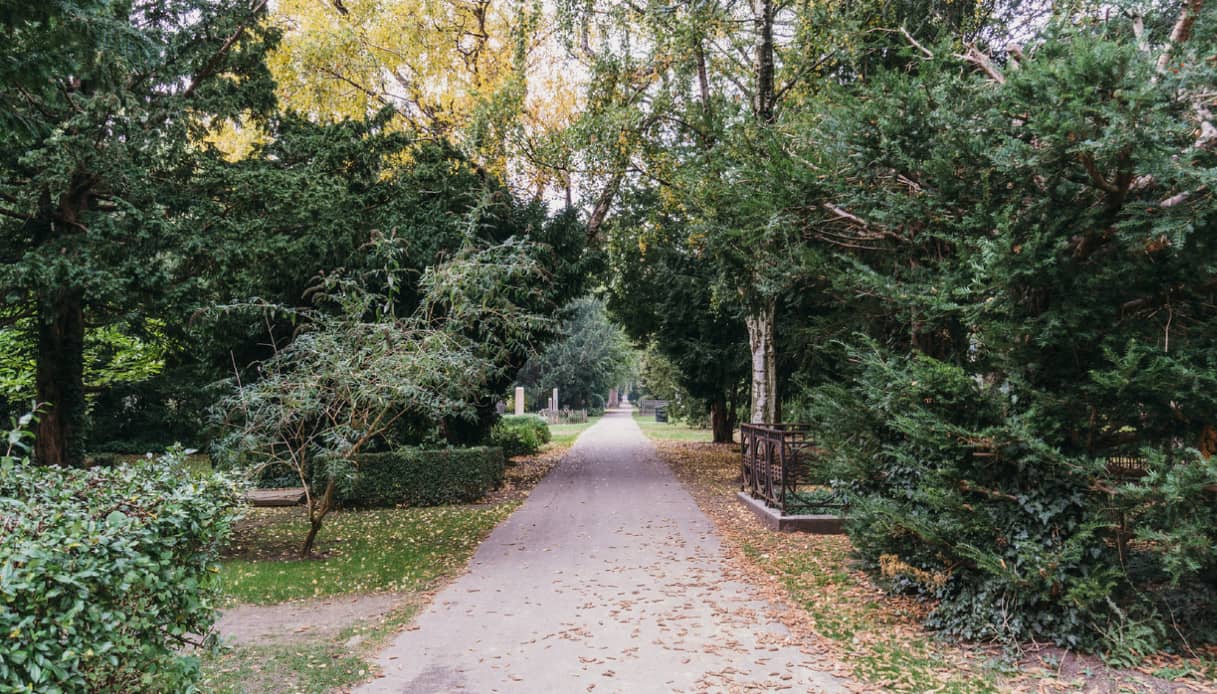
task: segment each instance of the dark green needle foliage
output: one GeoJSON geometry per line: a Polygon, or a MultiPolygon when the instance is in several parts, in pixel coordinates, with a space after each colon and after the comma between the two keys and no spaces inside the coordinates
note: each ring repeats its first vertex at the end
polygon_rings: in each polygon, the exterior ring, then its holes
{"type": "Polygon", "coordinates": [[[199,198],[189,184],[196,170],[215,154],[197,146],[210,123],[237,116],[263,113],[273,106],[272,82],[262,58],[275,41],[275,32],[264,19],[267,4],[237,0],[50,0],[36,3],[5,1],[0,12],[0,32],[6,44],[0,67],[0,299],[0,320],[26,326],[35,345],[37,398],[49,405],[38,423],[34,460],[46,464],[81,464],[84,455],[85,407],[82,353],[86,326],[106,325],[182,301],[201,281],[195,270],[210,248],[209,229],[185,213],[199,198]]]}
{"type": "Polygon", "coordinates": [[[596,297],[583,297],[570,303],[565,310],[567,317],[561,325],[561,337],[525,365],[518,377],[519,382],[530,388],[529,401],[536,403],[546,402],[555,387],[559,390],[559,408],[582,409],[602,409],[610,389],[629,380],[634,362],[634,352],[622,329],[611,321],[603,300],[596,297]]]}
{"type": "Polygon", "coordinates": [[[853,100],[826,117],[821,161],[832,163],[834,198],[849,216],[830,211],[808,222],[809,234],[837,252],[831,290],[856,334],[824,348],[845,356],[812,395],[825,443],[833,452],[838,476],[854,485],[851,533],[861,557],[895,586],[937,599],[930,624],[971,639],[1038,639],[1100,650],[1113,662],[1125,662],[1164,645],[1211,641],[1217,606],[1217,460],[1212,459],[1217,411],[1217,210],[1217,156],[1196,115],[1196,99],[1214,84],[1212,56],[1217,16],[1210,10],[1162,73],[1155,52],[1139,46],[1128,17],[1052,25],[1022,50],[995,61],[989,74],[948,44],[909,50],[914,67],[875,75],[853,100]],[[1121,475],[1122,459],[1131,459],[1138,476],[1121,475]]]}
{"type": "Polygon", "coordinates": [[[718,296],[715,291],[717,269],[701,242],[690,234],[688,222],[679,215],[661,209],[655,189],[642,189],[628,192],[623,201],[623,213],[615,223],[609,250],[616,272],[612,277],[609,307],[636,340],[652,344],[676,369],[680,388],[699,401],[702,416],[709,413],[715,442],[730,444],[744,398],[749,364],[748,340],[741,318],[743,308],[737,295],[718,296]]]}

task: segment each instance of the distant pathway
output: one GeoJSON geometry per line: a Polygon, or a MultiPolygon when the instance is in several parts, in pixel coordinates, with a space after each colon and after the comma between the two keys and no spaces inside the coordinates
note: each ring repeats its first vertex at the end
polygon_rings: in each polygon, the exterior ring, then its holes
{"type": "Polygon", "coordinates": [[[661,461],[627,412],[612,412],[579,438],[575,446],[518,510],[480,546],[467,573],[438,594],[433,604],[379,656],[384,675],[356,692],[625,692],[844,691],[842,683],[817,668],[812,649],[805,653],[751,587],[732,579],[713,526],[661,461]]]}

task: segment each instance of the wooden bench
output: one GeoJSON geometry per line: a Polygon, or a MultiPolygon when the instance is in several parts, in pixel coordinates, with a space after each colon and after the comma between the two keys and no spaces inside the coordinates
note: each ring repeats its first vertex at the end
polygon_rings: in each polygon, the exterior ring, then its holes
{"type": "Polygon", "coordinates": [[[305,501],[306,496],[304,487],[257,489],[246,493],[246,501],[255,507],[283,507],[299,505],[305,501]]]}

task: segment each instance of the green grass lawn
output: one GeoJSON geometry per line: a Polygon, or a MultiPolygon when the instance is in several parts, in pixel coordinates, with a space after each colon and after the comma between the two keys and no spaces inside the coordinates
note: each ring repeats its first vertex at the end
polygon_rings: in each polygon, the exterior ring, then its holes
{"type": "Polygon", "coordinates": [[[479,542],[516,507],[514,503],[483,507],[463,506],[336,512],[326,518],[315,548],[318,559],[295,559],[308,529],[302,509],[253,509],[238,531],[220,572],[225,592],[236,602],[267,604],[296,599],[384,591],[411,591],[423,589],[438,577],[464,564],[479,542]]]}
{"type": "MultiPolygon", "coordinates": [[[[331,692],[353,686],[372,675],[371,656],[427,602],[430,592],[464,567],[481,540],[519,505],[518,501],[501,501],[494,504],[334,512],[326,518],[310,560],[298,558],[308,527],[303,508],[248,508],[221,560],[220,581],[228,603],[271,605],[291,600],[393,591],[401,601],[383,618],[352,624],[335,634],[302,636],[289,642],[241,645],[202,655],[200,690],[220,694],[241,694],[266,691],[331,692]]],[[[551,427],[556,441],[566,445],[598,419],[585,423],[551,427]]],[[[191,454],[185,461],[189,475],[205,475],[213,470],[207,454],[191,454]]],[[[112,462],[139,465],[158,465],[155,455],[115,455],[112,462]]]]}
{"type": "Polygon", "coordinates": [[[642,416],[636,410],[633,415],[635,421],[642,430],[644,434],[653,440],[697,442],[711,442],[713,438],[712,431],[708,428],[698,428],[690,427],[685,423],[671,420],[666,423],[656,423],[653,415],[642,416]]]}
{"type": "Polygon", "coordinates": [[[583,423],[550,425],[549,428],[551,435],[551,443],[562,445],[571,445],[582,432],[599,422],[601,417],[597,416],[595,417],[589,417],[588,421],[583,423]]]}
{"type": "Polygon", "coordinates": [[[317,558],[305,560],[296,557],[308,527],[301,508],[250,509],[235,535],[221,569],[222,586],[232,602],[271,604],[297,599],[383,591],[401,593],[400,605],[382,619],[349,625],[336,635],[305,637],[290,643],[239,646],[202,657],[201,691],[234,694],[268,691],[329,692],[355,685],[371,675],[370,657],[427,602],[427,592],[464,567],[479,542],[519,504],[512,502],[485,506],[458,506],[337,512],[326,518],[315,548],[317,558]]]}

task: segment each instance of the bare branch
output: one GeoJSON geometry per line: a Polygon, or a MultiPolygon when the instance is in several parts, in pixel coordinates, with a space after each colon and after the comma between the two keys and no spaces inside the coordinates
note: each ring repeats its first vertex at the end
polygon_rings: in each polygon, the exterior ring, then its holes
{"type": "Polygon", "coordinates": [[[825,203],[823,207],[838,217],[851,222],[866,229],[870,229],[871,225],[866,221],[836,205],[829,203],[825,203]]]}
{"type": "Polygon", "coordinates": [[[928,59],[932,59],[935,57],[933,53],[916,40],[908,31],[904,26],[901,26],[899,31],[911,45],[924,55],[928,59]]]}
{"type": "Polygon", "coordinates": [[[1089,153],[1083,152],[1078,155],[1079,159],[1093,183],[1099,188],[1109,193],[1117,194],[1121,192],[1119,188],[1114,184],[1108,181],[1098,169],[1093,157],[1089,153]]]}
{"type": "Polygon", "coordinates": [[[961,59],[974,65],[981,69],[990,79],[999,84],[1005,84],[1006,78],[994,64],[989,56],[978,49],[973,45],[969,45],[967,53],[961,54],[956,54],[956,57],[961,59]]]}
{"type": "Polygon", "coordinates": [[[614,174],[601,192],[589,217],[587,224],[587,235],[589,239],[594,238],[598,235],[600,227],[606,219],[613,202],[624,178],[624,168],[614,174]]]}
{"type": "Polygon", "coordinates": [[[1161,74],[1166,72],[1174,48],[1187,41],[1190,37],[1193,26],[1204,4],[1204,0],[1187,0],[1173,28],[1167,45],[1158,59],[1156,66],[1157,72],[1161,74]]]}
{"type": "Polygon", "coordinates": [[[833,51],[823,56],[813,63],[803,67],[783,85],[777,89],[773,97],[775,102],[779,102],[788,91],[811,73],[825,64],[837,54],[833,51]]]}
{"type": "Polygon", "coordinates": [[[1202,187],[1192,191],[1184,191],[1169,197],[1158,203],[1158,207],[1168,209],[1181,204],[1187,201],[1194,195],[1202,192],[1206,189],[1202,187]]]}
{"type": "Polygon", "coordinates": [[[364,85],[358,83],[346,76],[333,69],[326,67],[321,67],[320,71],[332,77],[349,85],[357,90],[387,106],[395,106],[384,95],[364,85]]]}

